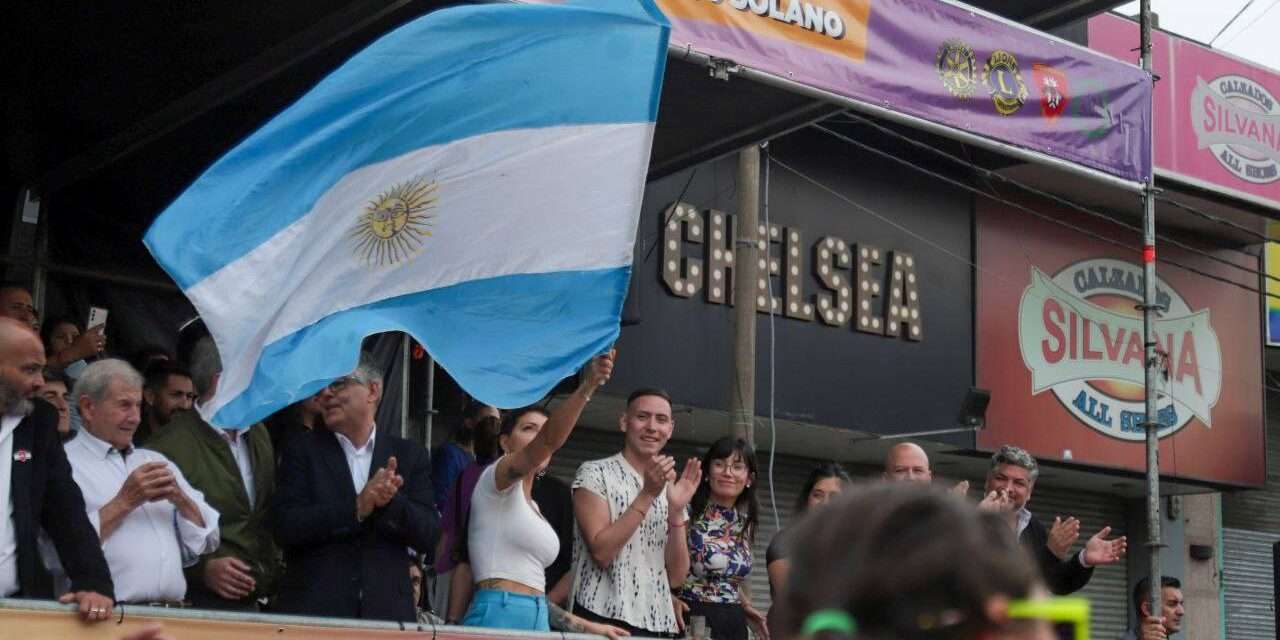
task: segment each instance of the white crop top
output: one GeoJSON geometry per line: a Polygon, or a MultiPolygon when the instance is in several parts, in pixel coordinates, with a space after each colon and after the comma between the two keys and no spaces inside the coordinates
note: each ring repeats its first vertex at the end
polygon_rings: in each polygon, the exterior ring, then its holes
{"type": "Polygon", "coordinates": [[[468,531],[468,554],[475,582],[491,579],[507,579],[546,592],[544,569],[553,563],[559,552],[559,540],[554,529],[540,514],[533,503],[525,498],[522,481],[515,482],[502,493],[496,489],[495,471],[498,465],[496,461],[483,471],[475,487],[471,503],[468,531]]]}

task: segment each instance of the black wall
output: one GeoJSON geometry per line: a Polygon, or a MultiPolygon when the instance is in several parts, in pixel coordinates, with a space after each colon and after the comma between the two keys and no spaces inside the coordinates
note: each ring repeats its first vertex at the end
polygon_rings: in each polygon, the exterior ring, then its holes
{"type": "MultiPolygon", "coordinates": [[[[770,166],[767,205],[771,223],[802,229],[803,291],[806,299],[821,289],[812,266],[812,245],[821,237],[834,234],[853,244],[865,243],[913,254],[917,264],[924,338],[917,342],[775,316],[776,417],[879,433],[897,433],[954,426],[960,404],[973,379],[972,337],[971,200],[964,192],[937,184],[812,130],[772,141],[768,154],[907,229],[898,228],[858,209],[774,163],[770,166]],[[950,256],[929,243],[934,243],[960,258],[950,256]]],[[[645,196],[628,311],[640,321],[623,329],[618,367],[608,389],[620,395],[637,386],[667,387],[679,404],[727,410],[732,352],[732,307],[706,302],[706,287],[692,298],[675,297],[661,279],[663,214],[676,200],[735,214],[736,156],[670,175],[649,185],[645,196]]],[[[757,415],[768,412],[770,319],[757,313],[757,415]]],[[[684,243],[685,256],[703,257],[704,245],[684,243]]],[[[783,283],[775,276],[772,289],[780,297],[783,283]]]]}

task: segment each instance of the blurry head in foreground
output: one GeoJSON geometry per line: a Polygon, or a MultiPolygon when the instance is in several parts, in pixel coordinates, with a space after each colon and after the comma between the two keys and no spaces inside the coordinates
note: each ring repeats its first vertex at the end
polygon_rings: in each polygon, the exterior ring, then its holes
{"type": "Polygon", "coordinates": [[[908,483],[878,483],[854,489],[796,526],[792,569],[781,609],[783,637],[822,640],[841,638],[902,640],[1052,640],[1052,633],[1046,623],[1009,618],[1010,602],[1044,595],[1035,567],[1007,526],[959,498],[927,485],[908,483]]]}

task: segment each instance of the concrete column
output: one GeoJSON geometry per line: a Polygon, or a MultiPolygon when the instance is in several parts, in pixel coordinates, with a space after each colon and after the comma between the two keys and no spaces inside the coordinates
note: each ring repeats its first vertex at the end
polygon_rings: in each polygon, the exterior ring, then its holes
{"type": "Polygon", "coordinates": [[[1184,524],[1185,554],[1184,572],[1182,578],[1186,612],[1181,638],[1200,640],[1216,638],[1220,640],[1224,638],[1223,614],[1221,604],[1222,575],[1220,568],[1222,563],[1220,534],[1221,494],[1202,494],[1182,497],[1182,520],[1184,524]],[[1207,560],[1198,560],[1190,558],[1189,551],[1191,545],[1206,545],[1214,550],[1214,557],[1207,560]]]}

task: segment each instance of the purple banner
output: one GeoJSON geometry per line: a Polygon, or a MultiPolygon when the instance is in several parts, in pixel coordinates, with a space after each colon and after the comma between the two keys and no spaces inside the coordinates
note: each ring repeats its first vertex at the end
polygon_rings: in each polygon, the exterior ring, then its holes
{"type": "Polygon", "coordinates": [[[1150,134],[1152,93],[1148,75],[1139,68],[963,5],[933,0],[657,0],[672,23],[671,45],[683,47],[843,96],[1059,158],[1135,182],[1145,181],[1151,170],[1150,134]]]}

